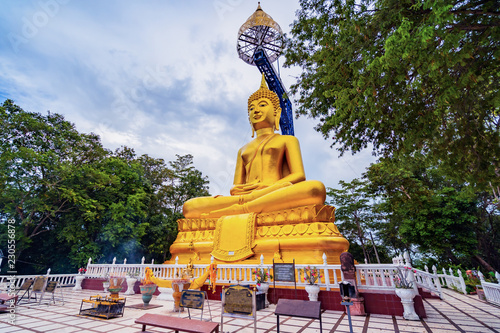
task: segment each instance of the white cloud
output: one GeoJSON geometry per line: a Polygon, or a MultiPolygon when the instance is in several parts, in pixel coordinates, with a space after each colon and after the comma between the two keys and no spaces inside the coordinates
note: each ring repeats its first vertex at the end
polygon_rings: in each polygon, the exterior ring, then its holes
{"type": "MultiPolygon", "coordinates": [[[[11,3],[5,2],[0,17],[0,32],[6,36],[17,36],[17,44],[8,38],[0,41],[0,96],[13,99],[24,109],[43,113],[48,110],[62,114],[82,132],[94,132],[100,136],[105,147],[112,150],[124,145],[134,148],[138,154],[145,154],[171,161],[176,155],[192,154],[197,168],[210,178],[212,194],[228,194],[233,180],[235,158],[239,147],[250,140],[250,128],[247,118],[246,105],[248,96],[259,87],[260,75],[256,67],[250,66],[239,59],[236,50],[236,36],[239,28],[256,8],[256,2],[235,0],[195,1],[92,1],[40,0],[11,3]]],[[[340,179],[349,180],[360,176],[372,158],[369,152],[357,155],[338,158],[338,153],[314,130],[315,120],[301,118],[295,121],[296,133],[301,145],[307,177],[323,181],[327,187],[336,187],[340,179]]],[[[262,8],[276,20],[286,33],[295,18],[298,2],[286,0],[261,1],[262,8]]],[[[281,69],[282,80],[288,88],[298,74],[298,68],[281,69]]]]}

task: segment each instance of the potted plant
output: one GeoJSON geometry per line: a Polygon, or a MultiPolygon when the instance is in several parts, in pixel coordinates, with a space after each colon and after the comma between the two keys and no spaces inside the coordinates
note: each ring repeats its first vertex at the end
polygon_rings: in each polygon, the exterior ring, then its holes
{"type": "Polygon", "coordinates": [[[255,275],[256,283],[256,285],[259,292],[263,292],[267,293],[267,292],[269,288],[269,283],[266,282],[269,281],[267,280],[272,281],[273,277],[272,273],[271,275],[269,269],[259,268],[258,268],[251,272],[255,275]]]}
{"type": "Polygon", "coordinates": [[[103,288],[104,292],[107,292],[110,284],[109,279],[109,272],[108,272],[103,275],[104,280],[103,283],[103,288]]]}
{"type": "Polygon", "coordinates": [[[78,275],[75,276],[75,285],[73,288],[74,291],[78,291],[82,290],[82,286],[81,285],[85,277],[84,275],[86,271],[86,269],[82,267],[78,269],[78,275]]]}
{"type": "Polygon", "coordinates": [[[127,284],[127,289],[125,293],[125,295],[131,295],[135,294],[134,287],[138,279],[139,273],[138,269],[134,269],[128,273],[126,280],[127,284]]]}
{"type": "Polygon", "coordinates": [[[308,284],[306,284],[305,290],[307,291],[309,298],[310,301],[317,301],[320,288],[316,283],[320,278],[321,280],[322,276],[319,271],[316,267],[312,267],[308,266],[303,269],[300,269],[300,271],[303,275],[303,281],[308,284]]]}
{"type": "Polygon", "coordinates": [[[415,312],[413,299],[416,295],[413,287],[413,283],[410,279],[410,274],[417,272],[410,267],[404,267],[403,271],[399,266],[397,271],[395,271],[394,283],[396,295],[400,298],[404,309],[403,317],[408,320],[420,320],[419,316],[415,312]]]}
{"type": "Polygon", "coordinates": [[[478,296],[479,299],[485,301],[486,301],[486,298],[482,285],[476,285],[476,292],[478,296]]]}
{"type": "Polygon", "coordinates": [[[477,293],[477,287],[480,283],[480,278],[479,280],[478,272],[475,270],[467,270],[466,273],[467,278],[465,280],[466,290],[467,294],[474,295],[477,293]]]}
{"type": "Polygon", "coordinates": [[[157,286],[151,280],[151,278],[153,274],[150,268],[146,266],[144,278],[141,281],[140,289],[144,306],[148,306],[150,301],[152,298],[152,296],[156,290],[157,286]]]}
{"type": "Polygon", "coordinates": [[[124,276],[119,274],[115,274],[111,276],[110,275],[109,284],[110,284],[108,290],[111,294],[111,298],[117,298],[119,297],[119,293],[122,289],[122,285],[125,280],[124,276]]]}

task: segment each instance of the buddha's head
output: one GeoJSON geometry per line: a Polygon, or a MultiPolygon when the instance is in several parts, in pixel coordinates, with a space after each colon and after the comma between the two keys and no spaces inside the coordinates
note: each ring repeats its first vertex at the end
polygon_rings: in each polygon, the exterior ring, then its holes
{"type": "Polygon", "coordinates": [[[248,109],[249,119],[252,126],[252,138],[254,135],[254,131],[261,128],[267,127],[271,127],[275,130],[279,130],[279,123],[281,114],[281,110],[279,98],[276,93],[268,89],[263,74],[260,88],[249,97],[248,102],[248,109]]]}

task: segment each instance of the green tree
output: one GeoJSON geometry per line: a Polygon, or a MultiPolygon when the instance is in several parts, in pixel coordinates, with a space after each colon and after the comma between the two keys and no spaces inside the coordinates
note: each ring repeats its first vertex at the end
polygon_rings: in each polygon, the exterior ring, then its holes
{"type": "Polygon", "coordinates": [[[115,256],[129,258],[137,252],[142,252],[141,239],[148,225],[145,220],[148,213],[147,209],[149,185],[145,180],[141,164],[135,159],[135,155],[132,149],[124,147],[113,154],[110,154],[91,166],[80,168],[73,175],[72,183],[74,188],[83,188],[81,197],[75,199],[73,209],[62,217],[59,234],[60,239],[71,245],[69,256],[74,262],[84,264],[89,258],[109,260],[115,256]]]}
{"type": "Polygon", "coordinates": [[[0,119],[3,126],[0,130],[0,244],[6,244],[7,230],[7,220],[13,217],[16,221],[16,252],[19,273],[39,273],[50,267],[55,271],[68,271],[84,265],[90,256],[96,261],[110,261],[113,256],[138,261],[142,255],[164,261],[168,255],[169,246],[175,239],[177,232],[176,220],[181,217],[182,202],[194,196],[208,195],[208,180],[193,165],[192,155],[177,156],[177,160],[169,163],[170,169],[162,159],[157,159],[144,155],[137,157],[133,149],[124,147],[112,152],[103,148],[97,135],[78,133],[73,125],[58,114],[43,115],[25,111],[8,99],[0,108],[0,119]]]}
{"type": "MultiPolygon", "coordinates": [[[[92,134],[88,135],[78,133],[72,124],[64,120],[63,116],[49,113],[45,116],[24,111],[10,100],[6,100],[0,108],[0,117],[2,125],[0,133],[0,216],[4,222],[8,218],[14,218],[16,222],[16,258],[20,258],[33,242],[55,229],[61,216],[71,210],[72,206],[79,196],[80,188],[72,188],[67,180],[80,165],[85,165],[102,156],[106,153],[100,144],[98,137],[92,134]]],[[[65,250],[63,244],[59,244],[61,252],[65,250]]],[[[2,233],[0,237],[4,238],[7,233],[2,233]]]]}
{"type": "Polygon", "coordinates": [[[378,234],[373,227],[379,217],[373,211],[373,200],[366,188],[368,182],[357,179],[354,179],[349,183],[342,181],[338,182],[342,189],[327,188],[327,195],[333,199],[329,203],[336,207],[335,216],[336,223],[339,227],[345,237],[349,240],[350,246],[349,251],[357,258],[363,257],[367,262],[372,263],[376,257],[376,262],[387,262],[389,258],[387,249],[382,243],[374,244],[372,233],[378,234]]]}
{"type": "Polygon", "coordinates": [[[356,258],[356,245],[361,247],[363,257],[367,262],[371,262],[366,247],[366,238],[365,234],[368,229],[369,221],[371,218],[369,200],[365,195],[366,192],[362,189],[364,185],[359,179],[355,179],[349,183],[342,181],[338,182],[342,189],[327,188],[327,195],[333,199],[329,203],[336,207],[335,215],[336,223],[341,229],[343,235],[350,241],[350,251],[356,258]]]}
{"type": "Polygon", "coordinates": [[[433,165],[440,164],[440,168],[455,179],[478,185],[482,191],[492,183],[493,188],[498,188],[500,176],[500,142],[499,137],[500,115],[500,93],[499,89],[500,67],[500,5],[496,0],[346,0],[300,0],[301,8],[293,25],[286,53],[286,66],[299,65],[303,70],[297,82],[291,89],[298,97],[298,114],[311,116],[320,120],[317,128],[326,138],[333,137],[333,144],[339,144],[341,154],[349,150],[357,152],[371,144],[376,154],[386,157],[397,156],[404,158],[416,152],[424,153],[433,165]]]}
{"type": "Polygon", "coordinates": [[[150,256],[162,262],[169,259],[169,249],[171,244],[175,241],[177,234],[177,220],[183,218],[182,211],[182,206],[184,202],[191,198],[209,195],[208,188],[209,179],[193,166],[193,156],[188,154],[183,156],[176,155],[176,160],[168,163],[170,168],[166,166],[163,160],[149,158],[146,154],[139,158],[145,170],[146,177],[149,179],[153,186],[153,200],[150,200],[150,215],[148,216],[149,226],[143,240],[143,244],[147,247],[148,252],[150,256]]]}
{"type": "Polygon", "coordinates": [[[378,196],[379,200],[374,210],[381,213],[384,219],[378,224],[379,236],[386,243],[393,244],[396,250],[402,251],[417,246],[419,252],[432,254],[439,262],[458,265],[466,263],[473,266],[482,265],[488,270],[498,265],[499,242],[496,235],[499,227],[498,211],[490,202],[483,202],[485,193],[475,193],[465,184],[460,184],[447,177],[439,167],[426,164],[425,157],[409,160],[382,159],[381,162],[371,165],[366,175],[369,181],[368,190],[370,194],[378,196]]]}
{"type": "Polygon", "coordinates": [[[203,177],[201,172],[193,167],[193,156],[189,154],[182,156],[176,155],[177,159],[175,161],[169,162],[171,173],[165,189],[165,193],[168,205],[174,213],[181,213],[182,209],[183,203],[194,197],[209,196],[208,187],[209,182],[207,176],[203,177]]]}

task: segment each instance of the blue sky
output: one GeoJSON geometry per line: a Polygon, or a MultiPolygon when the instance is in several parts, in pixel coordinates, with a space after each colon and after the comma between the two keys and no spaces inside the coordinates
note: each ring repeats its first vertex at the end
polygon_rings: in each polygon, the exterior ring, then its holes
{"type": "MultiPolygon", "coordinates": [[[[137,154],[145,154],[170,161],[175,159],[175,155],[193,154],[195,167],[210,177],[210,193],[227,195],[232,184],[236,155],[239,148],[252,138],[246,110],[247,97],[259,87],[260,77],[258,69],[239,60],[236,50],[236,37],[239,28],[256,9],[257,1],[229,0],[189,1],[138,1],[56,0],[12,1],[2,0],[0,15],[0,100],[11,98],[25,110],[43,113],[49,111],[61,114],[81,132],[93,132],[99,135],[105,147],[113,150],[123,145],[134,148],[137,154]]],[[[338,181],[360,177],[373,158],[370,151],[339,158],[337,150],[314,129],[315,120],[302,117],[294,120],[295,134],[300,142],[307,178],[320,180],[328,187],[338,187],[338,181]]],[[[299,7],[297,0],[263,0],[260,5],[287,33],[299,7]]],[[[281,78],[287,88],[294,83],[300,68],[280,68],[281,78]]]]}

